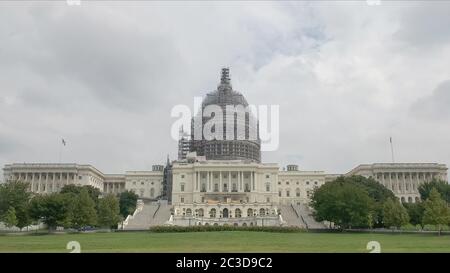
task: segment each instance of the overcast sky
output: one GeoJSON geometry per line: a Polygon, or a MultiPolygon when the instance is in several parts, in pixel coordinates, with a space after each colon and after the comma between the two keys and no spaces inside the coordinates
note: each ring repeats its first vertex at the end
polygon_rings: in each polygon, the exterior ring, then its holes
{"type": "Polygon", "coordinates": [[[176,159],[177,143],[169,136],[174,119],[170,115],[171,108],[179,103],[193,107],[193,97],[206,95],[217,87],[221,67],[230,67],[233,88],[243,93],[251,104],[280,104],[280,145],[278,151],[263,153],[263,162],[294,163],[304,170],[322,170],[332,173],[345,173],[360,163],[391,162],[389,136],[393,136],[396,162],[436,162],[450,165],[450,2],[442,1],[429,3],[397,1],[369,7],[365,1],[353,2],[230,2],[199,3],[193,2],[95,2],[81,1],[81,6],[67,6],[64,1],[7,3],[2,1],[0,5],[0,166],[14,162],[58,162],[62,137],[68,142],[61,152],[61,161],[93,165],[105,173],[122,173],[128,170],[146,170],[153,164],[164,164],[167,154],[176,159]]]}

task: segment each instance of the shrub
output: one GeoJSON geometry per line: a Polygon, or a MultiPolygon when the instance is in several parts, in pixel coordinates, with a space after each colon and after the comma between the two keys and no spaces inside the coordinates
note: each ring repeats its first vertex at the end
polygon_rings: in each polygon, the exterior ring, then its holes
{"type": "Polygon", "coordinates": [[[401,230],[410,231],[411,231],[420,230],[417,228],[418,227],[411,224],[405,224],[407,225],[403,225],[401,228],[401,230]]]}
{"type": "Polygon", "coordinates": [[[303,232],[306,230],[298,227],[288,227],[266,226],[222,226],[202,226],[158,226],[150,227],[150,232],[160,233],[171,232],[197,232],[220,231],[246,231],[267,232],[277,232],[284,233],[303,232]]]}
{"type": "Polygon", "coordinates": [[[423,229],[425,231],[434,231],[438,229],[433,225],[428,224],[424,226],[423,229]]]}

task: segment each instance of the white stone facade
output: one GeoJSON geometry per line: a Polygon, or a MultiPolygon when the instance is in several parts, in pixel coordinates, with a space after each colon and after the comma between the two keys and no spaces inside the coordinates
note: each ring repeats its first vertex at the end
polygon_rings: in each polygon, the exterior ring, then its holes
{"type": "Polygon", "coordinates": [[[37,193],[47,193],[58,192],[64,185],[68,185],[70,184],[82,186],[89,185],[103,191],[104,175],[95,168],[89,165],[67,164],[47,164],[43,163],[33,164],[16,164],[9,164],[4,166],[4,172],[5,180],[18,180],[28,182],[30,187],[30,191],[37,193]]]}
{"type": "MultiPolygon", "coordinates": [[[[217,220],[223,217],[223,209],[227,208],[229,217],[234,218],[238,207],[241,217],[251,217],[247,213],[250,207],[254,217],[260,215],[261,209],[265,211],[265,216],[275,215],[279,205],[300,204],[308,204],[312,193],[314,189],[340,176],[339,174],[327,174],[322,171],[312,171],[298,170],[298,166],[292,165],[288,166],[287,170],[280,171],[277,164],[260,163],[237,160],[211,160],[207,161],[198,157],[193,163],[185,160],[173,162],[172,203],[174,207],[175,216],[197,216],[202,213],[204,218],[208,216],[212,208],[216,209],[217,220]],[[198,212],[203,208],[203,213],[198,212]]],[[[48,193],[57,192],[65,185],[71,184],[80,186],[89,185],[99,189],[103,193],[117,194],[129,189],[145,199],[157,199],[163,192],[163,166],[155,165],[151,171],[129,171],[124,174],[104,174],[93,166],[76,164],[15,163],[5,165],[4,170],[5,181],[18,180],[30,183],[30,191],[37,193],[48,193]]],[[[344,175],[361,175],[367,178],[371,177],[392,191],[402,202],[416,202],[421,199],[417,188],[422,184],[437,179],[448,181],[446,165],[434,163],[377,163],[360,165],[344,175]]]]}
{"type": "Polygon", "coordinates": [[[161,171],[128,171],[125,175],[125,188],[135,193],[141,198],[155,199],[162,194],[162,190],[163,174],[161,171]]]}
{"type": "Polygon", "coordinates": [[[347,176],[354,175],[360,175],[365,177],[374,179],[390,190],[403,202],[413,203],[420,200],[420,195],[418,189],[421,184],[429,182],[433,179],[448,181],[447,168],[445,164],[427,163],[377,163],[373,164],[364,164],[358,166],[345,175],[347,176]]]}
{"type": "Polygon", "coordinates": [[[174,207],[174,224],[181,225],[191,225],[195,224],[206,225],[220,225],[224,224],[237,225],[275,225],[279,225],[278,208],[279,201],[277,189],[278,169],[277,164],[263,164],[249,161],[231,160],[222,161],[216,160],[189,162],[174,162],[172,169],[173,176],[172,203],[174,207]]]}
{"type": "Polygon", "coordinates": [[[305,204],[309,203],[312,194],[314,190],[324,184],[326,179],[326,174],[322,171],[308,171],[290,170],[285,171],[280,171],[278,176],[278,180],[277,187],[280,204],[305,204]]]}
{"type": "Polygon", "coordinates": [[[37,164],[31,163],[15,163],[5,165],[4,170],[5,181],[13,181],[18,180],[28,182],[30,187],[30,191],[36,193],[46,193],[59,192],[62,187],[69,184],[80,186],[90,185],[98,189],[105,194],[118,194],[126,190],[134,191],[141,198],[155,199],[161,194],[162,189],[163,171],[158,164],[152,171],[129,171],[124,174],[103,174],[102,172],[90,165],[68,164],[49,164],[41,163],[37,164]]]}

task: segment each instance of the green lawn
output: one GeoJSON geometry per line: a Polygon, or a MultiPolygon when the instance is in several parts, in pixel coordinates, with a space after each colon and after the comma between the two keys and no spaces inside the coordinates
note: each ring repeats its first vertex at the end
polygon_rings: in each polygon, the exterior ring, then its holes
{"type": "Polygon", "coordinates": [[[81,252],[369,252],[366,248],[368,241],[378,241],[381,245],[381,252],[450,252],[450,235],[442,236],[427,234],[382,234],[360,233],[281,233],[238,231],[224,231],[220,232],[157,233],[143,232],[90,233],[82,234],[25,235],[12,235],[0,236],[0,252],[70,252],[66,248],[66,244],[70,241],[78,241],[81,245],[81,252]]]}

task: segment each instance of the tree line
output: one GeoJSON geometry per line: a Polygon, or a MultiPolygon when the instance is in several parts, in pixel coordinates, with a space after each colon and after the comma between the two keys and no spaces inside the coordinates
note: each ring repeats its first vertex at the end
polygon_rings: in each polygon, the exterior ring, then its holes
{"type": "Polygon", "coordinates": [[[314,210],[314,218],[318,221],[328,221],[334,223],[335,227],[340,229],[363,228],[399,228],[405,225],[419,226],[423,229],[425,225],[432,225],[436,226],[440,233],[443,227],[450,225],[450,186],[447,182],[436,180],[420,185],[418,189],[421,197],[421,201],[414,203],[401,203],[395,195],[388,189],[373,179],[360,176],[353,176],[349,177],[339,177],[333,181],[325,184],[313,192],[312,200],[310,204],[314,210]]]}
{"type": "Polygon", "coordinates": [[[53,230],[59,227],[81,229],[86,227],[117,228],[117,224],[134,212],[138,197],[135,193],[128,191],[123,192],[117,195],[109,194],[103,196],[98,189],[91,186],[87,186],[65,185],[59,193],[41,194],[35,194],[28,191],[29,184],[21,181],[11,181],[11,182],[0,184],[0,221],[5,223],[9,227],[15,226],[21,229],[30,225],[42,222],[46,224],[49,230],[53,230]]]}

